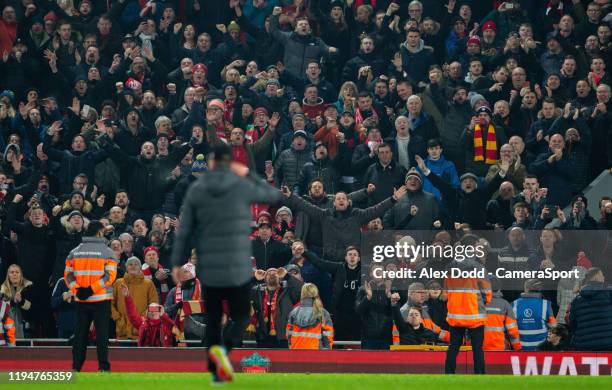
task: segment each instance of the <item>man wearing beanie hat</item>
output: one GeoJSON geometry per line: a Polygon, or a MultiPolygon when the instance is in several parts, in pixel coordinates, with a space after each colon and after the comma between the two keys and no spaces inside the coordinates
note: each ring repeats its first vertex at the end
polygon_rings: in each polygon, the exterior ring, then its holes
{"type": "Polygon", "coordinates": [[[541,280],[535,279],[530,279],[524,282],[524,290],[520,298],[511,303],[516,314],[516,321],[518,326],[521,345],[523,351],[535,351],[540,343],[546,340],[548,328],[555,324],[556,320],[552,308],[551,302],[543,298],[542,291],[543,285],[541,280]]]}
{"type": "Polygon", "coordinates": [[[440,190],[449,214],[450,221],[450,226],[455,226],[461,223],[468,223],[473,230],[486,229],[486,205],[500,185],[503,181],[510,166],[510,162],[506,161],[502,162],[499,173],[489,182],[482,187],[478,186],[477,176],[473,173],[469,172],[461,176],[460,181],[460,188],[454,188],[451,184],[434,173],[427,167],[424,161],[420,156],[416,156],[416,160],[420,171],[430,180],[433,185],[440,190]]]}
{"type": "Polygon", "coordinates": [[[322,180],[324,187],[328,193],[333,194],[340,190],[341,185],[340,183],[341,175],[339,171],[339,166],[349,153],[346,146],[346,141],[342,139],[339,149],[340,153],[332,159],[329,155],[328,146],[323,142],[319,141],[315,143],[314,154],[312,160],[304,165],[300,173],[295,187],[294,192],[301,195],[306,195],[310,184],[313,180],[317,178],[322,180]]]}
{"type": "Polygon", "coordinates": [[[292,189],[294,188],[299,178],[299,174],[304,166],[310,159],[310,150],[308,147],[308,134],[303,130],[298,130],[293,133],[291,146],[289,149],[282,151],[275,163],[274,169],[275,175],[275,182],[279,185],[285,185],[292,189]]]}
{"type": "Polygon", "coordinates": [[[482,28],[481,51],[482,55],[489,58],[494,56],[498,53],[501,48],[501,42],[497,38],[497,26],[492,20],[488,20],[490,21],[485,22],[482,28]]]}
{"type": "Polygon", "coordinates": [[[383,225],[385,229],[408,230],[429,230],[433,228],[433,223],[439,219],[439,210],[438,203],[434,195],[428,192],[424,192],[422,188],[423,180],[418,170],[413,167],[407,173],[405,179],[405,184],[407,191],[406,196],[396,203],[391,210],[386,213],[383,219],[383,225]]]}
{"type": "Polygon", "coordinates": [[[196,268],[194,264],[190,263],[185,263],[178,271],[178,277],[179,283],[173,288],[170,291],[164,305],[166,313],[173,319],[177,325],[178,331],[177,340],[192,339],[202,339],[203,331],[201,324],[205,321],[199,303],[203,303],[202,289],[200,282],[196,277],[196,268]],[[189,307],[188,312],[184,311],[187,304],[189,307]],[[199,312],[197,314],[191,311],[192,308],[199,312]]]}
{"type": "Polygon", "coordinates": [[[482,106],[476,110],[476,115],[465,129],[461,137],[462,141],[466,148],[465,155],[465,170],[482,177],[486,176],[490,166],[495,165],[499,157],[499,150],[503,144],[507,143],[506,131],[502,125],[493,122],[493,116],[491,110],[488,106],[482,106]]]}
{"type": "Polygon", "coordinates": [[[198,179],[203,173],[207,171],[207,163],[203,154],[199,154],[194,158],[191,168],[191,174],[180,179],[176,185],[174,192],[174,200],[176,209],[180,211],[183,201],[184,197],[190,185],[198,179]]]}
{"type": "Polygon", "coordinates": [[[72,368],[76,371],[80,371],[85,361],[89,331],[92,321],[96,329],[97,352],[99,371],[110,371],[110,364],[108,360],[108,341],[111,310],[112,288],[117,272],[117,262],[113,251],[106,246],[106,240],[104,236],[104,227],[101,222],[95,220],[90,222],[82,243],[70,252],[66,260],[64,279],[71,292],[76,298],[76,325],[72,351],[73,355],[73,361],[72,368]]]}
{"type": "MultiPolygon", "coordinates": [[[[197,274],[202,284],[202,295],[206,297],[207,325],[208,368],[216,382],[231,381],[233,377],[233,369],[227,355],[232,348],[241,344],[243,331],[248,324],[250,307],[249,298],[253,273],[251,262],[251,243],[249,239],[251,215],[251,204],[258,203],[273,204],[280,200],[279,192],[267,184],[248,176],[248,169],[233,162],[232,147],[219,141],[212,142],[214,159],[209,171],[197,180],[187,192],[184,203],[180,228],[176,236],[172,259],[173,265],[182,265],[190,255],[195,243],[198,257],[197,274]],[[222,300],[228,300],[234,326],[226,330],[223,336],[226,341],[222,347],[221,330],[222,300]]],[[[214,122],[219,117],[207,115],[207,121],[214,122]]]]}
{"type": "Polygon", "coordinates": [[[122,286],[125,285],[129,290],[129,295],[136,310],[139,314],[146,313],[149,304],[154,303],[159,303],[159,298],[154,283],[150,280],[146,279],[141,269],[141,262],[137,257],[133,256],[125,262],[126,272],[123,278],[119,278],[113,286],[112,317],[116,325],[116,337],[120,339],[136,339],[138,335],[138,330],[134,328],[130,322],[127,308],[124,299],[122,299],[122,286]]]}

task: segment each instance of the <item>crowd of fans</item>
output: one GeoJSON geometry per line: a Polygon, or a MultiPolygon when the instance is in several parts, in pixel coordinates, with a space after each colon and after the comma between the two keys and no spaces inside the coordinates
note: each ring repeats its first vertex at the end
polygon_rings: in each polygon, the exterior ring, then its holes
{"type": "MultiPolygon", "coordinates": [[[[192,303],[203,299],[194,264],[207,254],[193,253],[182,267],[172,267],[170,259],[187,188],[206,172],[211,148],[220,141],[230,144],[234,160],[283,192],[283,205],[252,205],[253,284],[251,321],[246,332],[262,347],[304,346],[290,330],[308,323],[311,314],[322,322],[326,349],[334,340],[361,340],[363,348],[387,348],[392,344],[448,343],[444,282],[433,279],[395,287],[390,281],[370,280],[371,270],[361,268],[360,236],[363,231],[399,230],[430,231],[429,242],[442,245],[473,239],[475,230],[504,231],[507,237],[479,260],[487,267],[503,266],[509,270],[580,269],[581,280],[554,282],[528,280],[518,289],[495,287],[491,321],[497,321],[509,337],[488,336],[492,348],[612,348],[612,293],[604,287],[610,258],[608,231],[612,228],[612,198],[589,199],[599,203],[600,215],[589,215],[583,189],[601,174],[612,174],[612,33],[612,3],[608,0],[425,0],[178,0],[172,1],[0,0],[0,150],[4,150],[0,171],[1,227],[0,258],[2,335],[10,345],[17,338],[52,337],[71,338],[74,327],[74,298],[63,280],[66,256],[79,244],[90,220],[100,220],[119,265],[111,306],[115,337],[138,340],[139,345],[171,346],[184,339],[201,338],[205,332],[206,310],[192,303]],[[588,248],[570,234],[578,230],[599,233],[588,248]],[[523,319],[524,307],[533,308],[536,319],[523,319]]],[[[382,264],[385,268],[418,267],[446,268],[439,259],[424,258],[409,265],[398,259],[382,264]]]]}

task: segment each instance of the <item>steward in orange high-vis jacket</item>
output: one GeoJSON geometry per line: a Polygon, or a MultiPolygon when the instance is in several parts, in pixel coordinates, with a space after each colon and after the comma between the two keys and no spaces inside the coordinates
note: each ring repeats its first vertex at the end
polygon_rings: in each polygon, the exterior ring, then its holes
{"type": "MultiPolygon", "coordinates": [[[[476,374],[484,374],[485,370],[483,346],[484,338],[484,328],[487,316],[486,305],[491,301],[492,295],[490,284],[487,279],[472,277],[457,278],[447,277],[445,281],[445,288],[447,292],[447,321],[449,325],[450,339],[450,345],[446,356],[445,373],[455,373],[456,367],[456,359],[466,331],[469,333],[472,347],[474,363],[474,370],[476,374]]],[[[467,258],[461,261],[455,260],[449,265],[449,275],[452,275],[452,269],[487,275],[486,271],[481,263],[473,258],[467,258]]],[[[479,237],[469,234],[462,238],[459,244],[465,247],[473,247],[472,251],[476,250],[479,244],[479,237]]]]}
{"type": "Polygon", "coordinates": [[[484,343],[483,348],[485,351],[494,350],[501,351],[509,349],[508,346],[513,350],[520,350],[521,346],[519,333],[514,311],[510,303],[504,299],[502,293],[498,289],[494,282],[492,282],[495,291],[490,302],[486,307],[487,315],[484,332],[484,343]]]}
{"type": "Polygon", "coordinates": [[[286,329],[286,333],[290,349],[332,349],[333,343],[333,325],[329,313],[325,310],[319,297],[317,287],[311,283],[307,283],[302,287],[300,303],[290,312],[286,329]]]}
{"type": "Polygon", "coordinates": [[[112,286],[117,276],[117,264],[114,253],[107,245],[104,235],[104,226],[98,221],[94,220],[90,222],[82,243],[70,252],[66,260],[64,278],[70,292],[76,296],[76,318],[75,333],[72,350],[73,354],[73,367],[74,371],[80,371],[85,360],[89,329],[93,320],[95,328],[99,371],[110,371],[110,364],[108,360],[108,343],[111,312],[112,286]]]}

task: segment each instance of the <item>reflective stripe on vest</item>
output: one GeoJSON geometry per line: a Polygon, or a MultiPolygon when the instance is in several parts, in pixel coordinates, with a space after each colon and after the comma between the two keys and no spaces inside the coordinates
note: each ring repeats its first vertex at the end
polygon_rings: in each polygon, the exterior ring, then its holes
{"type": "Polygon", "coordinates": [[[73,275],[78,276],[101,276],[105,274],[105,271],[103,270],[81,270],[77,271],[73,271],[73,275]]]}
{"type": "Polygon", "coordinates": [[[447,316],[448,318],[459,319],[482,319],[486,318],[486,314],[454,314],[448,313],[447,316]]]}
{"type": "Polygon", "coordinates": [[[500,332],[504,332],[504,327],[489,326],[485,326],[484,329],[485,331],[500,332]]]}
{"type": "Polygon", "coordinates": [[[292,332],[292,336],[295,337],[303,337],[308,338],[321,339],[322,335],[319,333],[300,332],[292,332]]]}

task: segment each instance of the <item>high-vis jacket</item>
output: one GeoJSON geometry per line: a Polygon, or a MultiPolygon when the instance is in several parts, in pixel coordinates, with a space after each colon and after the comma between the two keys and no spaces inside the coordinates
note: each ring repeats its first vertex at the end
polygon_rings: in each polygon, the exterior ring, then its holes
{"type": "MultiPolygon", "coordinates": [[[[485,307],[490,302],[492,295],[490,284],[487,279],[473,278],[455,278],[447,277],[445,280],[445,287],[447,290],[447,321],[450,326],[464,328],[475,328],[485,325],[487,315],[485,307]]],[[[482,264],[473,259],[466,259],[461,262],[455,261],[451,262],[451,268],[457,268],[463,271],[471,271],[484,269],[482,264]]]]}
{"type": "Polygon", "coordinates": [[[513,302],[513,308],[517,321],[522,349],[526,351],[532,351],[537,350],[537,346],[547,338],[548,329],[557,322],[551,307],[551,302],[542,298],[541,293],[522,293],[520,298],[513,302]]]}
{"type": "MultiPolygon", "coordinates": [[[[450,333],[434,323],[429,314],[428,306],[424,304],[411,303],[409,299],[400,309],[400,313],[402,318],[406,319],[408,315],[409,308],[412,306],[418,306],[422,309],[422,313],[423,326],[436,334],[437,338],[441,341],[446,343],[450,343],[450,333]]],[[[399,343],[399,332],[397,332],[397,340],[399,343]]],[[[394,345],[400,345],[395,343],[395,338],[394,340],[394,345]]]]}
{"type": "Polygon", "coordinates": [[[66,265],[64,273],[65,282],[69,289],[75,296],[76,302],[98,302],[106,300],[111,300],[113,295],[112,286],[115,280],[117,273],[117,264],[114,253],[110,248],[106,246],[106,241],[104,238],[90,237],[84,237],[83,242],[70,252],[66,260],[66,265]],[[77,288],[82,288],[91,287],[93,293],[90,297],[83,301],[76,297],[77,288]]]}
{"type": "Polygon", "coordinates": [[[0,346],[8,345],[15,346],[16,341],[15,336],[15,331],[14,321],[10,317],[9,313],[10,311],[10,307],[9,303],[3,300],[0,300],[0,346]]]}
{"type": "Polygon", "coordinates": [[[513,350],[520,350],[521,346],[517,324],[515,318],[514,312],[510,303],[505,300],[500,292],[494,292],[491,301],[486,307],[487,315],[484,331],[484,337],[483,350],[506,350],[509,342],[513,350]]]}
{"type": "Polygon", "coordinates": [[[288,341],[290,349],[331,349],[333,345],[333,325],[329,313],[323,309],[323,316],[314,318],[313,307],[313,299],[304,299],[293,309],[289,315],[286,331],[288,341]]]}

